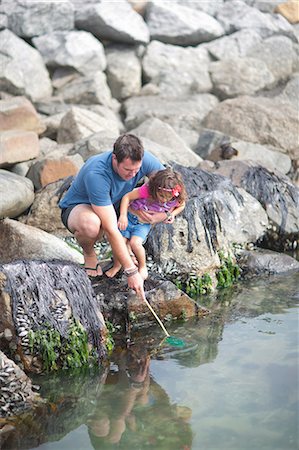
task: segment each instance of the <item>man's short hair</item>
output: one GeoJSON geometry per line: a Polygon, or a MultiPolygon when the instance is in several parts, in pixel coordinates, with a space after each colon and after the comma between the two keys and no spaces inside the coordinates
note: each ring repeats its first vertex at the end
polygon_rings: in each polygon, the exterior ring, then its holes
{"type": "Polygon", "coordinates": [[[124,159],[129,158],[133,161],[141,161],[144,155],[144,150],[143,145],[141,141],[138,137],[130,133],[126,133],[118,137],[114,144],[113,148],[113,152],[115,155],[118,163],[122,162],[124,159]]]}

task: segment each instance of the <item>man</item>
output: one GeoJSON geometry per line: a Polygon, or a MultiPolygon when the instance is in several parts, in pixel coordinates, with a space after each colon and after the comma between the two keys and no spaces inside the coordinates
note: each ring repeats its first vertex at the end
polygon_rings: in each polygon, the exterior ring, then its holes
{"type": "MultiPolygon", "coordinates": [[[[62,210],[61,217],[64,224],[74,235],[83,250],[84,262],[86,273],[92,278],[103,274],[94,249],[94,245],[105,233],[112,248],[113,253],[123,266],[124,272],[128,278],[128,286],[138,293],[143,292],[143,280],[131,258],[130,254],[117,225],[117,212],[121,198],[128,192],[135,188],[139,180],[153,172],[163,169],[164,167],[154,156],[144,150],[141,141],[137,136],[128,133],[120,136],[114,144],[113,151],[106,152],[89,158],[82,167],[59,205],[62,210]]],[[[145,212],[140,212],[139,217],[143,220],[153,224],[165,220],[165,213],[150,214],[145,212]]]]}

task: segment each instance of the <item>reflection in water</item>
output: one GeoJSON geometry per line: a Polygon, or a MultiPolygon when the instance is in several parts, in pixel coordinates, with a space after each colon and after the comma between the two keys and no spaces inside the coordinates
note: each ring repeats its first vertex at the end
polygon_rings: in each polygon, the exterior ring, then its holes
{"type": "MultiPolygon", "coordinates": [[[[50,450],[96,450],[104,448],[170,450],[297,450],[298,446],[298,314],[295,308],[299,301],[299,273],[245,283],[232,290],[224,290],[218,298],[206,298],[207,306],[213,311],[211,315],[179,325],[168,325],[169,333],[184,340],[187,344],[182,348],[171,347],[150,333],[145,340],[144,330],[141,338],[133,335],[134,343],[129,348],[118,346],[112,357],[111,366],[100,371],[72,374],[68,372],[36,378],[35,383],[41,385],[41,395],[48,400],[33,414],[24,414],[17,422],[11,419],[12,431],[0,436],[0,448],[10,450],[27,449],[50,450]]],[[[161,338],[160,330],[156,328],[156,334],[161,338]]]]}
{"type": "Polygon", "coordinates": [[[171,405],[168,394],[149,376],[150,357],[144,346],[133,346],[129,349],[123,349],[114,354],[114,366],[107,379],[104,391],[96,403],[94,410],[90,415],[87,422],[90,439],[94,449],[100,449],[108,447],[112,444],[120,444],[120,448],[158,448],[163,442],[163,449],[174,449],[191,448],[192,434],[189,422],[191,415],[191,410],[183,406],[171,405]]]}

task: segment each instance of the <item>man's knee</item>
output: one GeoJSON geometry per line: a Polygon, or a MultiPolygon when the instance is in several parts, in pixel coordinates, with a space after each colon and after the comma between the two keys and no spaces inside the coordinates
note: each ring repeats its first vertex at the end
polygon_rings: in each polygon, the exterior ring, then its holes
{"type": "Polygon", "coordinates": [[[90,214],[82,214],[76,217],[71,218],[69,222],[74,230],[78,233],[89,238],[94,239],[98,238],[100,234],[101,226],[101,222],[99,218],[96,214],[92,213],[90,214]]]}

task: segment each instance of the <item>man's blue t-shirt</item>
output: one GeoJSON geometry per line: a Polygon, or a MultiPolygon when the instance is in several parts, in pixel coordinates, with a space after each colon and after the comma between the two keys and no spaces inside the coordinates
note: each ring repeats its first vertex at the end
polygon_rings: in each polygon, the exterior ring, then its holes
{"type": "Polygon", "coordinates": [[[158,159],[148,152],[144,151],[144,156],[142,160],[142,165],[136,176],[129,180],[124,180],[112,169],[112,150],[89,158],[82,167],[72,183],[69,189],[63,198],[59,203],[60,208],[66,208],[73,205],[82,204],[92,204],[98,206],[105,206],[113,204],[118,207],[120,201],[124,195],[136,187],[139,180],[153,172],[164,169],[164,166],[160,163],[158,159]]]}

